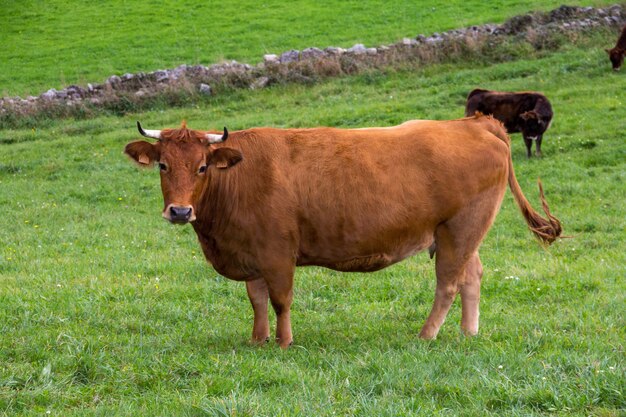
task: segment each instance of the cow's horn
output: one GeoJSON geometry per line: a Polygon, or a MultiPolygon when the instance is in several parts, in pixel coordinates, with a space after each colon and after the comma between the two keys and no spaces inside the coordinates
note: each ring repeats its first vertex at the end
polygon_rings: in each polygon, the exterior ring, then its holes
{"type": "Polygon", "coordinates": [[[226,127],[224,127],[224,130],[223,135],[210,134],[206,134],[205,136],[209,143],[217,143],[224,142],[228,137],[228,131],[226,127]]]}
{"type": "Polygon", "coordinates": [[[137,121],[137,125],[139,132],[142,136],[157,139],[161,139],[161,130],[144,130],[141,125],[139,121],[137,121]]]}

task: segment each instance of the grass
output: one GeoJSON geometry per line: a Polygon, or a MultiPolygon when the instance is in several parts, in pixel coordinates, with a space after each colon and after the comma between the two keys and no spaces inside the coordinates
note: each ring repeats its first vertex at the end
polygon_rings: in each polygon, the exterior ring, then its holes
{"type": "MultiPolygon", "coordinates": [[[[181,64],[209,64],[232,59],[255,64],[261,61],[264,53],[281,53],[290,49],[333,46],[350,47],[358,42],[371,46],[395,42],[402,38],[490,22],[501,22],[510,17],[532,10],[548,10],[559,6],[562,2],[558,0],[502,1],[485,6],[479,1],[450,0],[445,2],[373,1],[325,1],[301,0],[290,2],[288,7],[280,0],[266,0],[261,3],[251,0],[208,2],[202,1],[184,2],[127,2],[118,0],[95,4],[84,0],[78,1],[52,0],[44,2],[0,0],[0,17],[4,23],[0,28],[0,37],[4,46],[0,49],[0,96],[37,95],[53,87],[58,89],[71,84],[99,83],[111,75],[176,67],[181,64]]],[[[611,1],[589,0],[571,0],[570,5],[609,5],[611,1]]]]}
{"type": "Polygon", "coordinates": [[[626,202],[623,196],[626,167],[626,119],[623,108],[626,78],[610,71],[602,45],[611,42],[607,36],[591,46],[571,46],[539,58],[490,65],[473,63],[438,65],[415,71],[373,72],[311,86],[279,86],[257,91],[233,91],[194,107],[84,120],[51,121],[33,128],[0,131],[0,242],[0,378],[0,415],[170,415],[201,416],[416,415],[525,416],[530,415],[619,416],[626,412],[624,358],[624,279],[626,275],[626,202]],[[447,119],[461,116],[466,93],[476,86],[506,90],[541,90],[551,99],[556,117],[544,140],[544,158],[527,160],[520,135],[513,135],[513,156],[522,188],[538,209],[536,178],[541,176],[552,210],[564,223],[565,233],[574,236],[543,250],[528,231],[509,194],[480,252],[485,269],[480,335],[472,339],[459,336],[459,303],[455,303],[436,341],[426,342],[416,339],[434,297],[434,265],[424,253],[375,274],[344,274],[320,268],[302,268],[297,271],[293,315],[295,346],[284,352],[272,344],[258,349],[248,344],[252,315],[243,285],[220,278],[204,261],[191,227],[171,227],[160,218],[161,200],[157,171],[136,169],[122,154],[123,145],[136,138],[135,119],[151,130],[178,125],[184,117],[191,127],[240,129],[253,126],[384,126],[415,118],[447,119]]]}

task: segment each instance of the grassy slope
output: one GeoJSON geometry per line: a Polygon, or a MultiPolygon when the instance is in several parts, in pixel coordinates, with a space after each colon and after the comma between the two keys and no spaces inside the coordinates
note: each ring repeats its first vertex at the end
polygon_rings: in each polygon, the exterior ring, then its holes
{"type": "MultiPolygon", "coordinates": [[[[265,53],[281,53],[292,48],[338,46],[349,47],[356,43],[375,45],[397,41],[403,37],[483,23],[502,21],[508,17],[532,10],[547,10],[561,4],[561,0],[507,0],[484,6],[482,2],[462,0],[416,2],[404,1],[327,1],[299,0],[289,2],[289,8],[280,0],[211,1],[177,2],[130,2],[118,0],[104,2],[52,0],[43,2],[30,0],[20,1],[0,0],[0,40],[0,95],[36,95],[52,87],[59,88],[68,84],[101,82],[110,75],[175,67],[181,64],[211,64],[228,58],[257,64],[265,53]]],[[[610,1],[587,0],[571,0],[570,5],[607,5],[610,1]]]]}
{"type": "MultiPolygon", "coordinates": [[[[0,242],[0,384],[0,415],[39,415],[49,409],[53,415],[451,415],[620,415],[625,409],[624,347],[625,207],[623,195],[626,167],[625,77],[609,71],[603,50],[593,46],[567,49],[541,59],[481,67],[444,65],[413,72],[393,72],[340,79],[311,87],[293,86],[216,97],[203,106],[112,118],[52,122],[43,130],[0,131],[0,242]],[[139,118],[148,129],[175,126],[184,118],[195,128],[227,126],[233,130],[258,125],[299,126],[329,125],[340,126],[391,125],[410,118],[453,118],[462,115],[465,93],[477,86],[507,90],[530,89],[543,91],[551,98],[557,118],[546,136],[543,160],[526,160],[520,135],[513,136],[514,158],[521,186],[537,208],[536,177],[541,176],[554,213],[562,218],[567,233],[576,236],[544,251],[531,237],[509,194],[481,252],[485,269],[480,336],[469,340],[459,336],[460,305],[455,304],[436,342],[422,342],[415,338],[430,308],[434,292],[433,264],[424,253],[376,274],[342,274],[316,267],[298,270],[293,320],[296,345],[286,353],[271,345],[258,349],[247,345],[252,316],[243,285],[222,279],[204,262],[190,227],[170,227],[159,218],[161,200],[156,171],[138,170],[120,153],[125,143],[137,137],[133,122],[139,118]]],[[[590,43],[596,45],[609,42],[608,37],[590,43]]]]}

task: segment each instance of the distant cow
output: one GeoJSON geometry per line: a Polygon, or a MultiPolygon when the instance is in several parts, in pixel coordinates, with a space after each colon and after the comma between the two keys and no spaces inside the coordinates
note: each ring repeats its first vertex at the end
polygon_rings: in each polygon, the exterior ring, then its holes
{"type": "Polygon", "coordinates": [[[434,253],[437,283],[433,308],[420,333],[420,337],[430,339],[436,336],[456,295],[460,292],[462,307],[461,328],[468,336],[478,333],[478,310],[482,270],[478,249],[498,211],[508,184],[531,231],[548,245],[561,235],[560,222],[549,213],[540,185],[540,193],[547,219],[540,216],[526,200],[515,177],[510,152],[510,142],[501,123],[491,117],[482,116],[452,121],[410,121],[395,127],[355,129],[316,128],[312,129],[255,128],[222,134],[187,129],[185,122],[179,129],[144,130],[137,124],[142,135],[157,139],[156,143],[137,141],[126,144],[125,153],[142,166],[159,165],[164,202],[163,217],[173,223],[192,223],[206,258],[222,276],[245,282],[254,313],[252,340],[261,344],[269,339],[268,299],[277,314],[276,340],[283,349],[292,343],[290,314],[295,266],[318,265],[340,271],[377,271],[427,248],[434,253]]]}
{"type": "Polygon", "coordinates": [[[503,92],[475,89],[468,95],[465,112],[466,116],[474,115],[476,111],[486,114],[492,115],[503,123],[509,133],[521,132],[527,149],[527,157],[531,157],[532,141],[536,142],[536,156],[542,156],[541,150],[542,136],[550,125],[553,115],[551,104],[544,95],[536,92],[503,92]]]}
{"type": "Polygon", "coordinates": [[[624,60],[624,56],[626,55],[626,24],[622,29],[621,34],[616,43],[615,47],[609,50],[605,49],[609,56],[610,62],[611,60],[613,70],[619,71],[624,60]]]}

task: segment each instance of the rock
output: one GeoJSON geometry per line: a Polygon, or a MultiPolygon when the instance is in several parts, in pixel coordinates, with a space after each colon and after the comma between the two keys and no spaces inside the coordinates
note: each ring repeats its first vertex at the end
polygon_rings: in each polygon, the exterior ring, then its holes
{"type": "Polygon", "coordinates": [[[365,54],[367,50],[365,46],[362,44],[355,44],[355,45],[348,49],[347,50],[346,52],[351,53],[356,55],[360,55],[365,54]]]}
{"type": "Polygon", "coordinates": [[[56,96],[57,92],[57,90],[53,88],[50,89],[44,93],[43,93],[39,96],[43,99],[49,100],[53,100],[56,96]]]}
{"type": "Polygon", "coordinates": [[[208,84],[202,83],[201,82],[198,89],[200,93],[204,95],[211,96],[212,94],[212,89],[208,84]]]}
{"type": "Polygon", "coordinates": [[[279,63],[279,59],[277,55],[275,54],[265,54],[263,57],[264,63],[267,64],[274,64],[279,63]]]}
{"type": "Polygon", "coordinates": [[[157,83],[166,82],[169,80],[169,75],[170,77],[169,71],[165,70],[158,70],[153,72],[154,75],[157,83]]]}
{"type": "Polygon", "coordinates": [[[287,63],[296,62],[299,60],[300,52],[297,50],[290,50],[281,54],[279,59],[281,63],[287,63]]]}
{"type": "Polygon", "coordinates": [[[337,47],[328,47],[324,49],[325,52],[330,55],[334,55],[338,56],[343,54],[347,51],[343,48],[337,47]]]}
{"type": "Polygon", "coordinates": [[[122,82],[120,77],[116,75],[112,75],[107,79],[106,83],[112,86],[116,85],[122,82]]]}
{"type": "Polygon", "coordinates": [[[301,53],[301,59],[320,59],[318,58],[325,56],[324,51],[318,48],[314,47],[304,49],[301,53]]]}
{"type": "Polygon", "coordinates": [[[366,54],[372,56],[377,55],[378,51],[377,48],[367,48],[366,50],[366,54]]]}
{"type": "Polygon", "coordinates": [[[189,67],[186,64],[182,64],[177,67],[168,73],[173,80],[177,80],[181,78],[185,77],[186,74],[189,67]]]}
{"type": "Polygon", "coordinates": [[[269,83],[269,78],[265,76],[263,76],[258,78],[251,83],[250,88],[254,90],[259,89],[266,87],[269,83]]]}

